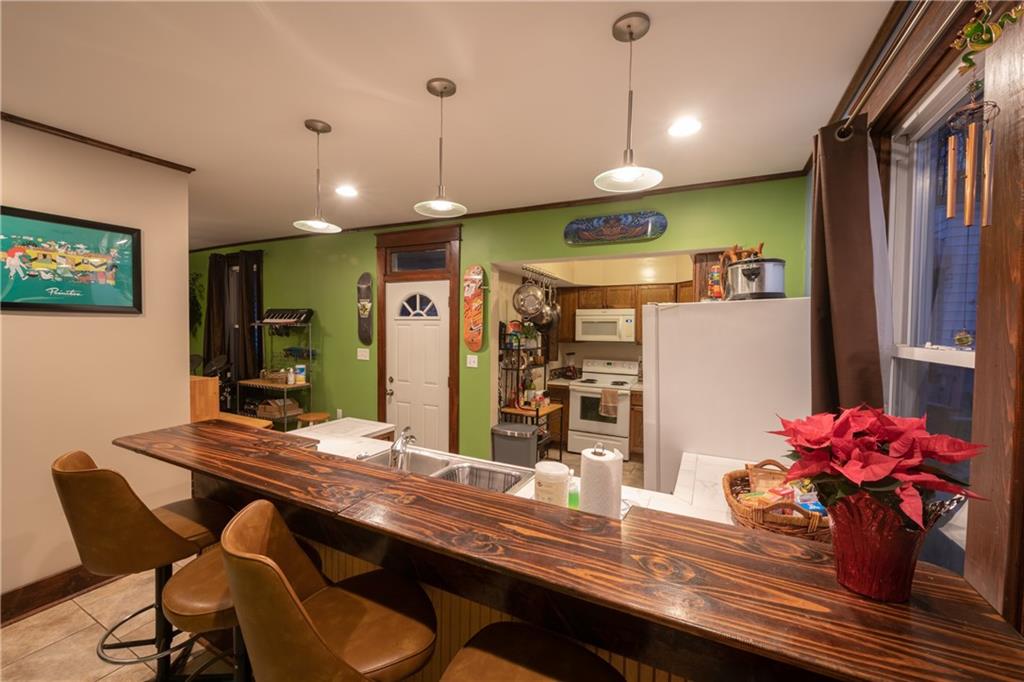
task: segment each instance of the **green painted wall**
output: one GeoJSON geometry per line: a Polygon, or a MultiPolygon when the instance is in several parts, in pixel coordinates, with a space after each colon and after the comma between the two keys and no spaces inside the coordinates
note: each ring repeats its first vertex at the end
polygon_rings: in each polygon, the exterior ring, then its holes
{"type": "MultiPolygon", "coordinates": [[[[791,297],[804,294],[806,180],[798,178],[675,193],[591,206],[515,213],[462,220],[461,268],[480,263],[489,273],[493,262],[652,254],[667,251],[708,249],[737,243],[747,245],[764,240],[766,255],[787,259],[786,290],[791,297]],[[666,214],[669,224],[667,233],[656,241],[570,248],[562,239],[563,226],[575,217],[653,208],[666,214]]],[[[357,338],[354,283],[364,270],[376,275],[375,235],[369,231],[253,244],[244,248],[264,250],[264,298],[266,307],[310,307],[315,309],[314,344],[321,354],[310,370],[316,408],[331,412],[340,406],[346,415],[376,419],[376,329],[369,362],[356,360],[357,338]]],[[[483,347],[477,369],[465,368],[466,349],[460,338],[460,453],[488,457],[490,432],[494,417],[490,412],[490,347],[483,347]]],[[[236,248],[195,252],[190,255],[190,270],[205,275],[210,252],[235,252],[236,248]]],[[[192,340],[192,352],[202,352],[202,328],[192,340]]]]}

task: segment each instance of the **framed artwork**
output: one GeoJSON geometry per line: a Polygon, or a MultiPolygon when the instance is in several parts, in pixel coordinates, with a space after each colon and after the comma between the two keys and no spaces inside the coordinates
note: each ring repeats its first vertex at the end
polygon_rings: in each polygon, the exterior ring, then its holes
{"type": "Polygon", "coordinates": [[[4,255],[0,267],[0,310],[24,310],[138,314],[142,312],[141,232],[137,229],[3,206],[0,210],[0,251],[4,255]]]}

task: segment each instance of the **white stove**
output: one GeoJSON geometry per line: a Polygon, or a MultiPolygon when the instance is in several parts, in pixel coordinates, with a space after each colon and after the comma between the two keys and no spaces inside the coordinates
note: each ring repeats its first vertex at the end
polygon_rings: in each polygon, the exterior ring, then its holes
{"type": "Polygon", "coordinates": [[[575,453],[593,447],[596,442],[601,442],[604,447],[618,449],[626,460],[629,456],[630,389],[639,380],[639,363],[635,361],[593,360],[583,360],[581,379],[570,382],[568,450],[575,453]]]}

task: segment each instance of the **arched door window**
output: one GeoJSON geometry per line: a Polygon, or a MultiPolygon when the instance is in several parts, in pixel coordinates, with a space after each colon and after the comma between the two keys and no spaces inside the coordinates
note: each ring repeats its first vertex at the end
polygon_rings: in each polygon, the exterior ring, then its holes
{"type": "Polygon", "coordinates": [[[435,318],[439,317],[438,309],[435,304],[427,295],[417,293],[406,298],[402,303],[399,310],[399,317],[404,318],[435,318]]]}

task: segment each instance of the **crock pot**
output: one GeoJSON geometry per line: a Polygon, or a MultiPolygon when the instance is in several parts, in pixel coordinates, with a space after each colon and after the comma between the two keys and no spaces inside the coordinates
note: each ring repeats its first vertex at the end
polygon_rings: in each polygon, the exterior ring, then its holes
{"type": "Polygon", "coordinates": [[[727,266],[726,279],[726,300],[739,300],[773,298],[785,298],[784,281],[785,260],[777,258],[749,258],[731,263],[727,266]]]}

